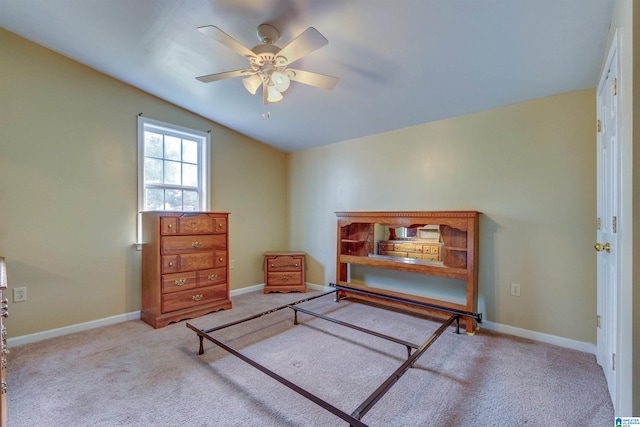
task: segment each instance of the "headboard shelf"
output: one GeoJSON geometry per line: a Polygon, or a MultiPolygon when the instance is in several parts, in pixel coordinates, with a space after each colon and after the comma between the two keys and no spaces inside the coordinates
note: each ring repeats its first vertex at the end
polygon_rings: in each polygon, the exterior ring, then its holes
{"type": "MultiPolygon", "coordinates": [[[[477,258],[478,252],[478,229],[480,211],[378,211],[376,212],[336,212],[337,220],[337,260],[336,279],[337,283],[350,283],[350,265],[357,265],[458,279],[466,282],[465,303],[460,304],[439,300],[432,300],[442,304],[450,305],[454,308],[471,312],[477,312],[478,274],[477,258]]],[[[477,326],[474,319],[466,319],[467,333],[473,333],[477,326]]],[[[385,293],[381,288],[375,291],[385,293]]],[[[348,296],[359,298],[356,294],[348,296]]]]}

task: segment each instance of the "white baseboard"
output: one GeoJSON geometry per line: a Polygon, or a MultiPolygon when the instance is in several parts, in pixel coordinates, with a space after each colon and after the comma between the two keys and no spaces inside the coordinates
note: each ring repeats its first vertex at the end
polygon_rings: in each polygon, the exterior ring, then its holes
{"type": "Polygon", "coordinates": [[[7,346],[12,347],[58,337],[72,333],[78,332],[111,325],[127,321],[140,319],[140,311],[136,311],[101,319],[49,330],[27,335],[20,336],[7,339],[7,346]]]}
{"type": "MultiPolygon", "coordinates": [[[[137,311],[83,323],[22,336],[7,339],[7,343],[8,347],[12,347],[58,337],[72,333],[83,331],[127,321],[140,319],[140,311],[137,311]]],[[[483,320],[481,327],[485,329],[532,340],[542,342],[592,354],[596,354],[596,345],[592,343],[583,342],[524,329],[483,320]]],[[[257,285],[236,289],[230,291],[230,296],[235,296],[251,292],[263,290],[264,283],[257,285]]],[[[330,291],[336,288],[305,282],[306,287],[320,291],[330,291]]]]}
{"type": "Polygon", "coordinates": [[[305,282],[305,286],[308,288],[310,288],[319,291],[324,291],[326,292],[331,291],[336,289],[328,286],[327,286],[315,284],[313,283],[305,282]]]}
{"type": "Polygon", "coordinates": [[[562,347],[584,352],[594,354],[596,353],[596,344],[569,339],[529,330],[524,329],[483,320],[481,325],[481,328],[519,337],[555,345],[562,347]]]}
{"type": "Polygon", "coordinates": [[[260,284],[259,284],[251,286],[238,289],[235,289],[230,291],[230,295],[231,297],[239,295],[256,291],[260,291],[264,289],[264,283],[260,284]]]}

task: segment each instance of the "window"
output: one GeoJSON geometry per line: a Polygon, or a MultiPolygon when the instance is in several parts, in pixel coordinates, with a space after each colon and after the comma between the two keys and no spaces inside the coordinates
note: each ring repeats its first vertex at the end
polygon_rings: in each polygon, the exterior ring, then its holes
{"type": "MultiPolygon", "coordinates": [[[[209,158],[210,134],[138,116],[138,196],[139,212],[146,211],[206,211],[210,209],[208,190],[210,173],[209,158]]],[[[138,220],[138,242],[141,242],[140,214],[138,220]]]]}

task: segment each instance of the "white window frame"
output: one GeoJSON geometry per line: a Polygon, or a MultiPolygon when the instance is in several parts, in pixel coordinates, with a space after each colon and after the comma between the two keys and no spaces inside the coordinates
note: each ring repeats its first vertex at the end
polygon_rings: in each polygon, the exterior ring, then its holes
{"type": "Polygon", "coordinates": [[[196,130],[148,118],[139,115],[137,120],[138,130],[138,202],[137,229],[137,248],[141,251],[142,237],[141,214],[144,210],[145,202],[144,163],[144,135],[145,131],[151,131],[168,135],[196,140],[199,146],[199,156],[198,160],[199,172],[198,182],[199,204],[199,211],[210,211],[210,178],[211,174],[210,169],[210,147],[211,143],[210,133],[196,130]]]}

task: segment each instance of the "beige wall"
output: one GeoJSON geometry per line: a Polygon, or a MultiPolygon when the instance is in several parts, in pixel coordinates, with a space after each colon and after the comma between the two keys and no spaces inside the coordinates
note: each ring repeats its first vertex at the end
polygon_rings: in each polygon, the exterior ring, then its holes
{"type": "Polygon", "coordinates": [[[28,302],[10,303],[10,316],[7,322],[9,336],[14,337],[140,310],[140,253],[134,249],[137,203],[137,114],[204,131],[212,130],[212,209],[230,212],[230,258],[235,260],[235,269],[230,272],[231,288],[238,288],[263,283],[262,252],[287,248],[286,202],[287,155],[165,102],[0,29],[0,231],[0,256],[7,258],[9,287],[27,286],[28,302]]]}
{"type": "MultiPolygon", "coordinates": [[[[480,223],[479,277],[480,305],[486,320],[585,342],[595,342],[596,279],[595,254],[593,249],[596,190],[595,173],[595,88],[555,96],[298,152],[291,154],[290,195],[291,246],[308,252],[308,281],[325,284],[335,280],[336,211],[373,210],[478,210],[484,213],[480,223]],[[521,297],[509,296],[511,282],[521,283],[521,297]]],[[[429,292],[428,285],[412,284],[415,293],[429,292]]]]}

